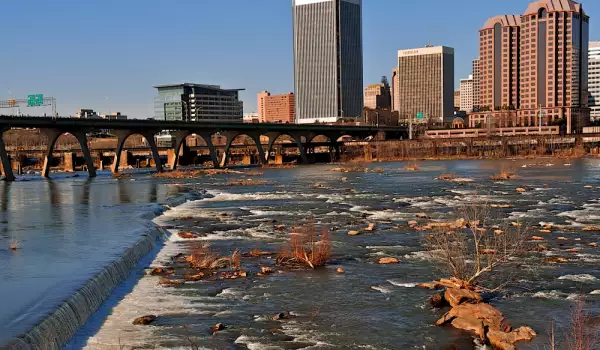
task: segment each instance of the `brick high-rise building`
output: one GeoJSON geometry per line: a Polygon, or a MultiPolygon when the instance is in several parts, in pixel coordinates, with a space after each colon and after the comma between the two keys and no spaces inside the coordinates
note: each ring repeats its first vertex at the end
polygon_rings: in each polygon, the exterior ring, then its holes
{"type": "Polygon", "coordinates": [[[486,107],[492,111],[502,108],[506,109],[511,105],[513,110],[518,107],[519,89],[519,51],[520,17],[516,15],[503,15],[488,19],[488,20],[480,31],[480,84],[479,88],[480,96],[480,107],[486,107]]]}
{"type": "Polygon", "coordinates": [[[400,119],[413,118],[420,114],[429,121],[437,123],[451,123],[454,118],[453,100],[454,86],[454,49],[442,46],[428,47],[422,48],[398,51],[398,59],[399,103],[398,108],[400,119]]]}
{"type": "Polygon", "coordinates": [[[271,95],[268,91],[264,91],[258,94],[258,119],[260,123],[295,123],[295,97],[293,93],[277,95],[271,95]]]}
{"type": "Polygon", "coordinates": [[[335,122],[344,117],[361,117],[363,107],[363,64],[362,41],[362,0],[293,0],[293,23],[294,71],[296,102],[296,123],[335,122]]]}
{"type": "Polygon", "coordinates": [[[544,125],[564,121],[567,133],[578,132],[589,122],[590,112],[588,105],[588,64],[589,18],[579,3],[569,0],[539,0],[530,4],[522,17],[521,30],[522,34],[520,64],[521,77],[519,121],[527,125],[538,125],[539,121],[544,125]]]}

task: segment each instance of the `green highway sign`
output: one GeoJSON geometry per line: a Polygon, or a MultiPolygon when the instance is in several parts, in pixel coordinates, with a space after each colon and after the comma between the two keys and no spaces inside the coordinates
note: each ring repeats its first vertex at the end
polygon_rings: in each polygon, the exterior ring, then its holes
{"type": "Polygon", "coordinates": [[[417,119],[420,120],[424,119],[424,113],[422,112],[417,112],[417,119]]]}
{"type": "Polygon", "coordinates": [[[28,102],[27,106],[30,107],[42,106],[44,103],[44,99],[43,94],[35,94],[33,95],[28,95],[28,102]]]}

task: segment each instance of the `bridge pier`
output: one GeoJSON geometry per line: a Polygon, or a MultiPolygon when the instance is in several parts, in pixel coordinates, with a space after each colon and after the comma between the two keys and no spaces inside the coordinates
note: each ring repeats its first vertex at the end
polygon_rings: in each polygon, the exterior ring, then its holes
{"type": "Polygon", "coordinates": [[[169,158],[169,164],[168,164],[171,170],[176,170],[179,160],[179,156],[181,149],[182,146],[185,141],[186,137],[191,133],[188,131],[177,131],[171,134],[175,137],[175,143],[174,156],[169,158]]]}
{"type": "Polygon", "coordinates": [[[53,158],[53,153],[56,142],[58,138],[63,132],[59,130],[55,129],[41,129],[41,132],[47,137],[48,141],[46,153],[44,159],[44,163],[42,168],[42,172],[41,174],[43,178],[50,178],[50,169],[53,158]]]}
{"type": "Polygon", "coordinates": [[[251,138],[254,142],[256,146],[258,152],[259,158],[259,162],[262,166],[267,162],[264,149],[262,147],[260,140],[260,133],[249,133],[243,134],[240,132],[225,132],[224,135],[226,136],[227,140],[224,153],[220,165],[221,167],[225,167],[229,161],[230,155],[230,151],[233,140],[237,137],[241,135],[246,135],[251,138]]]}
{"type": "Polygon", "coordinates": [[[112,174],[117,174],[119,171],[122,153],[124,144],[126,140],[131,134],[131,132],[127,130],[118,130],[114,133],[116,134],[118,139],[117,146],[111,169],[112,174]]]}
{"type": "Polygon", "coordinates": [[[158,173],[162,173],[163,171],[162,161],[161,161],[157,146],[154,137],[155,133],[153,132],[146,132],[142,134],[146,139],[151,149],[155,163],[156,170],[158,173]]]}
{"type": "Polygon", "coordinates": [[[80,144],[83,155],[85,160],[89,178],[93,178],[97,176],[95,166],[88,146],[86,133],[83,131],[79,131],[72,133],[76,138],[80,144]]]}
{"type": "Polygon", "coordinates": [[[15,181],[16,179],[12,170],[11,163],[10,159],[7,153],[3,139],[3,135],[6,129],[0,129],[0,153],[1,167],[3,171],[5,181],[15,181]]]}
{"type": "Polygon", "coordinates": [[[217,169],[221,167],[218,159],[218,155],[213,143],[212,142],[212,137],[213,133],[209,132],[200,132],[195,134],[200,135],[205,142],[209,150],[210,156],[213,164],[213,168],[217,169]]]}

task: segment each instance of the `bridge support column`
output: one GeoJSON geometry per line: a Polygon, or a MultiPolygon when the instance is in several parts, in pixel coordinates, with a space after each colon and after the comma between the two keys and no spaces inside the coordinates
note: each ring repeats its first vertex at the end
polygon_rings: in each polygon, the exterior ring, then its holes
{"type": "Polygon", "coordinates": [[[111,168],[111,172],[116,175],[119,171],[123,147],[126,140],[131,134],[131,132],[126,130],[118,130],[115,132],[118,138],[117,149],[116,147],[115,154],[111,168]]]}
{"type": "Polygon", "coordinates": [[[252,138],[254,142],[255,142],[259,157],[259,165],[263,165],[268,163],[267,157],[261,143],[260,138],[260,134],[258,133],[253,133],[248,135],[252,138]]]}
{"type": "Polygon", "coordinates": [[[46,135],[48,143],[45,157],[41,175],[45,178],[50,178],[50,168],[53,158],[53,153],[56,142],[58,138],[63,132],[59,130],[53,129],[41,129],[42,133],[46,135]]]}
{"type": "Polygon", "coordinates": [[[271,133],[267,133],[266,135],[269,139],[266,152],[265,159],[266,164],[270,163],[269,162],[270,155],[272,151],[273,146],[276,140],[281,134],[277,132],[269,132],[271,133]]]}
{"type": "Polygon", "coordinates": [[[168,164],[171,170],[176,170],[176,169],[178,165],[181,148],[186,138],[190,133],[191,132],[185,131],[177,131],[173,133],[171,133],[175,138],[175,143],[174,156],[169,158],[169,164],[168,164]]]}
{"type": "Polygon", "coordinates": [[[208,132],[205,132],[201,133],[196,133],[201,136],[205,142],[209,150],[210,156],[213,164],[213,168],[217,169],[221,167],[221,166],[219,162],[217,152],[212,141],[212,137],[213,133],[208,132]]]}
{"type": "Polygon", "coordinates": [[[3,139],[3,134],[5,130],[0,130],[0,153],[1,167],[3,171],[5,181],[15,181],[15,177],[12,170],[11,163],[10,159],[7,153],[3,139]]]}
{"type": "MultiPolygon", "coordinates": [[[[302,136],[304,135],[294,133],[294,134],[289,135],[295,140],[300,154],[301,160],[303,164],[309,164],[308,156],[307,155],[306,150],[302,142],[302,136]]],[[[308,141],[308,137],[306,137],[307,142],[308,141]]]]}
{"type": "Polygon", "coordinates": [[[234,139],[238,136],[239,136],[239,133],[235,132],[225,132],[224,135],[226,138],[226,143],[223,156],[220,163],[220,167],[226,167],[228,163],[230,156],[230,151],[231,145],[234,139]]]}
{"type": "Polygon", "coordinates": [[[157,146],[154,137],[155,133],[153,132],[146,132],[142,134],[146,139],[151,149],[156,169],[158,173],[162,173],[163,171],[162,161],[161,161],[157,146]]]}
{"type": "Polygon", "coordinates": [[[85,160],[89,178],[93,178],[97,176],[95,166],[88,145],[86,133],[82,131],[73,133],[77,139],[80,144],[83,155],[85,160]]]}

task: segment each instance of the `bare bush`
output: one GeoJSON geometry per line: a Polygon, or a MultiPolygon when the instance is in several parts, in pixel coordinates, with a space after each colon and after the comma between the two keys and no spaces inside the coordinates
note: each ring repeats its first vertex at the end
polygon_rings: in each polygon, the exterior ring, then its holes
{"type": "Polygon", "coordinates": [[[493,180],[495,181],[508,180],[514,179],[516,178],[514,169],[508,169],[502,168],[500,172],[497,174],[490,177],[492,181],[493,180]]]}
{"type": "Polygon", "coordinates": [[[190,264],[191,267],[198,269],[207,269],[211,270],[216,269],[225,268],[232,265],[233,259],[228,257],[224,257],[217,253],[212,251],[211,250],[209,245],[202,245],[193,249],[190,256],[186,257],[186,261],[190,264]]]}
{"type": "Polygon", "coordinates": [[[277,257],[277,264],[282,265],[304,265],[313,269],[324,266],[329,261],[332,251],[331,239],[328,230],[322,230],[320,236],[312,219],[306,224],[294,231],[288,244],[282,247],[281,251],[277,257]]]}
{"type": "Polygon", "coordinates": [[[440,269],[454,277],[471,284],[481,281],[498,272],[497,269],[502,266],[516,265],[515,258],[522,255],[528,251],[528,241],[527,230],[520,226],[514,226],[504,225],[501,230],[498,226],[493,226],[490,217],[490,206],[486,203],[481,203],[459,208],[458,212],[464,220],[462,227],[449,231],[445,227],[434,228],[433,232],[425,236],[425,246],[440,269]]]}
{"type": "Polygon", "coordinates": [[[599,329],[600,324],[599,324],[598,319],[594,319],[586,309],[586,302],[580,297],[572,310],[571,321],[570,328],[565,337],[565,350],[591,350],[600,348],[599,329]]]}

